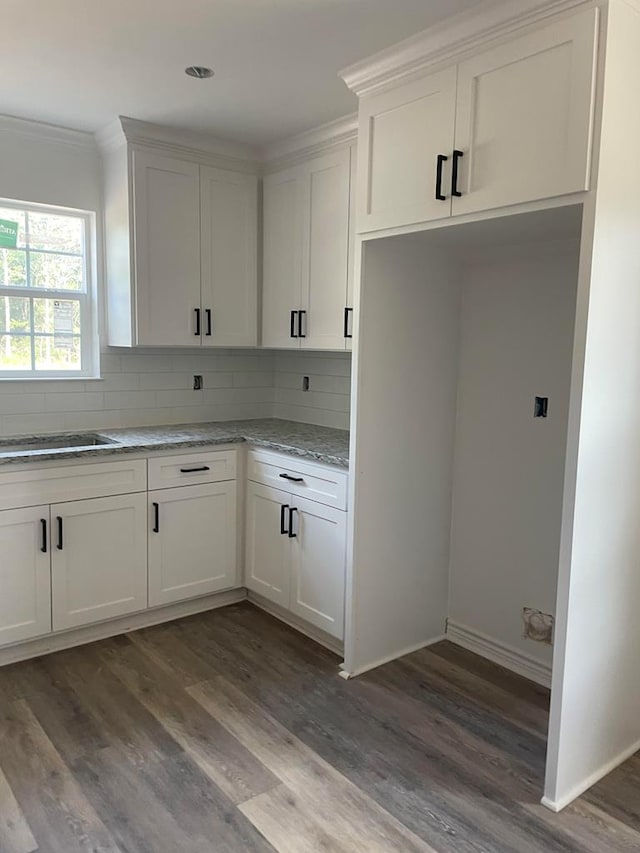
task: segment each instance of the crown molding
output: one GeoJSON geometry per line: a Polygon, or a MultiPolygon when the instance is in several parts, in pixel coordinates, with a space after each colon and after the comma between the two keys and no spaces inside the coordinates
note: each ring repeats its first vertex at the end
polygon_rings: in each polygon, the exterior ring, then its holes
{"type": "Polygon", "coordinates": [[[0,115],[0,132],[14,134],[22,137],[82,148],[96,152],[96,147],[94,137],[91,133],[71,129],[42,122],[29,120],[7,115],[0,115]]]}
{"type": "Polygon", "coordinates": [[[515,30],[544,21],[551,16],[580,7],[587,7],[603,4],[595,0],[490,0],[490,5],[486,4],[451,17],[392,46],[346,68],[339,75],[350,89],[360,97],[369,95],[390,85],[414,78],[436,64],[454,60],[461,54],[480,49],[489,41],[509,35],[515,30]]]}
{"type": "Polygon", "coordinates": [[[353,142],[357,139],[358,123],[358,113],[352,113],[308,130],[291,137],[273,143],[262,148],[260,152],[260,158],[265,167],[265,171],[271,171],[275,168],[294,162],[307,157],[316,155],[353,142]]]}
{"type": "Polygon", "coordinates": [[[258,172],[257,151],[252,147],[219,139],[208,134],[153,124],[128,117],[122,116],[95,134],[96,143],[103,152],[110,152],[126,145],[140,146],[205,165],[236,170],[254,174],[258,172]]]}

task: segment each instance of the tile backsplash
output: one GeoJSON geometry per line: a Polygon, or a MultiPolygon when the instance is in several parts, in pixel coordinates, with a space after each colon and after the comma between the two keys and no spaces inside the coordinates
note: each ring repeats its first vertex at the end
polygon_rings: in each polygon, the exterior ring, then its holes
{"type": "Polygon", "coordinates": [[[129,351],[111,348],[101,355],[102,380],[37,380],[0,382],[0,435],[113,428],[120,427],[266,417],[271,416],[349,429],[350,354],[285,353],[257,350],[170,351],[166,350],[129,351]],[[203,375],[203,389],[195,392],[192,387],[194,374],[203,375]],[[303,376],[310,376],[310,391],[302,391],[303,376]]]}

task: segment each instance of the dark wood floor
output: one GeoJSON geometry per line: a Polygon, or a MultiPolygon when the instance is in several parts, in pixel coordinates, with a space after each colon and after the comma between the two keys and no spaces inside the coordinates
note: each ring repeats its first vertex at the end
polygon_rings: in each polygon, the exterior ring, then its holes
{"type": "Polygon", "coordinates": [[[336,657],[246,603],[6,668],[0,670],[0,853],[221,853],[225,851],[449,851],[457,853],[585,851],[595,853],[640,850],[640,756],[635,757],[558,816],[539,805],[543,779],[548,692],[445,642],[348,682],[338,677],[336,657]]]}

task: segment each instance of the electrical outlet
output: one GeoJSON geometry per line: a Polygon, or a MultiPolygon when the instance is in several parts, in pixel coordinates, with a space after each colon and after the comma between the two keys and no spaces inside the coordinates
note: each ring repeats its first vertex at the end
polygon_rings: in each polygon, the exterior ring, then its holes
{"type": "Polygon", "coordinates": [[[203,379],[202,375],[194,375],[193,380],[193,390],[202,390],[203,386],[203,379]]]}
{"type": "Polygon", "coordinates": [[[524,607],[522,611],[522,615],[524,626],[523,637],[529,639],[549,645],[553,644],[553,635],[554,619],[553,615],[544,613],[536,609],[524,607]]]}

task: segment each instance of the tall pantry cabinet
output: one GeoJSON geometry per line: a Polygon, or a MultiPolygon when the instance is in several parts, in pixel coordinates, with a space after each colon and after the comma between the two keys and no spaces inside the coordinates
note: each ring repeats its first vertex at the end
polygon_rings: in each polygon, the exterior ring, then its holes
{"type": "MultiPolygon", "coordinates": [[[[515,473],[526,469],[531,490],[540,487],[534,455],[563,411],[567,430],[557,462],[564,474],[554,498],[555,516],[542,503],[538,519],[522,513],[514,526],[496,528],[494,540],[513,540],[547,517],[557,530],[555,619],[550,722],[543,804],[558,811],[640,747],[640,673],[638,669],[640,577],[637,566],[640,547],[640,400],[638,393],[640,281],[640,170],[635,153],[640,142],[640,119],[623,94],[640,72],[640,4],[635,0],[525,0],[498,3],[455,19],[346,70],[342,76],[360,99],[356,256],[362,257],[354,298],[357,319],[353,392],[350,519],[344,670],[350,676],[448,635],[461,642],[448,628],[449,578],[457,556],[475,551],[455,546],[456,530],[474,530],[474,512],[460,513],[466,475],[459,460],[475,458],[455,442],[488,442],[503,466],[481,482],[482,514],[509,498],[498,483],[523,484],[515,473]],[[531,313],[514,300],[522,281],[524,256],[532,286],[523,293],[539,311],[535,274],[575,295],[566,399],[549,398],[549,421],[533,421],[538,367],[546,363],[548,324],[528,329],[531,313]],[[466,380],[499,356],[495,341],[482,341],[482,324],[460,322],[459,305],[477,305],[477,287],[498,289],[505,297],[493,309],[506,317],[515,307],[535,354],[521,377],[507,370],[487,384],[485,401],[473,396],[480,384],[466,380]],[[486,424],[490,417],[519,423],[524,437],[512,447],[498,446],[486,424]],[[460,341],[467,375],[458,377],[460,341]]],[[[522,662],[528,658],[501,640],[475,631],[466,635],[483,653],[522,662]]],[[[497,617],[505,586],[513,586],[522,565],[511,561],[501,586],[486,589],[497,617]]],[[[502,363],[515,364],[505,348],[502,363]]],[[[483,553],[477,553],[476,572],[482,567],[483,553]]],[[[465,612],[475,612],[470,593],[465,612]]]]}

